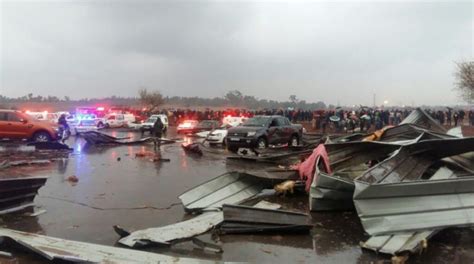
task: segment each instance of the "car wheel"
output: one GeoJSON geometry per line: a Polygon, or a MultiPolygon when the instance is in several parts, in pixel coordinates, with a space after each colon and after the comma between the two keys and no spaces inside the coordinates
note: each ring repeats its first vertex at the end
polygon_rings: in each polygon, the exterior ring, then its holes
{"type": "Polygon", "coordinates": [[[51,136],[46,132],[36,132],[33,137],[33,141],[38,142],[47,142],[51,141],[51,136]]]}
{"type": "Polygon", "coordinates": [[[299,140],[298,136],[294,135],[293,135],[290,140],[289,145],[289,146],[294,147],[298,146],[299,144],[299,140]]]}
{"type": "Polygon", "coordinates": [[[105,125],[105,128],[109,129],[110,127],[110,126],[107,122],[105,125]]]}
{"type": "Polygon", "coordinates": [[[257,142],[257,148],[259,149],[263,149],[267,148],[267,142],[265,138],[262,137],[258,139],[257,142]]]}

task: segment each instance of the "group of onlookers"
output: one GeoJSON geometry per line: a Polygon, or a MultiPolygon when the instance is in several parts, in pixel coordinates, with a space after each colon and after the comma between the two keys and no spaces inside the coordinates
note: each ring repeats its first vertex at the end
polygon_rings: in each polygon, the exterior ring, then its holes
{"type": "MultiPolygon", "coordinates": [[[[330,127],[338,130],[353,131],[359,127],[361,131],[365,131],[371,128],[380,129],[387,125],[398,125],[404,118],[410,114],[411,110],[406,108],[400,109],[376,109],[365,107],[354,110],[339,108],[332,110],[316,110],[312,111],[308,110],[276,109],[250,110],[241,109],[225,110],[213,110],[209,109],[203,110],[177,109],[164,109],[160,112],[167,115],[172,123],[178,123],[186,119],[199,120],[221,120],[227,116],[238,116],[251,117],[257,115],[281,115],[286,117],[293,122],[311,122],[312,129],[321,129],[325,130],[330,127]]],[[[447,126],[470,125],[474,126],[474,109],[467,111],[460,109],[445,108],[447,110],[439,110],[425,109],[425,111],[441,124],[447,126]]]]}

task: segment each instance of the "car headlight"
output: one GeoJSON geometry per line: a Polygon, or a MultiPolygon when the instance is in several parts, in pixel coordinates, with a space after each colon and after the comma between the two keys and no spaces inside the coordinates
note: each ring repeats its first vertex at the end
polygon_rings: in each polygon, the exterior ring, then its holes
{"type": "Polygon", "coordinates": [[[255,130],[254,132],[249,132],[247,133],[247,137],[250,137],[255,135],[256,134],[255,130]]]}

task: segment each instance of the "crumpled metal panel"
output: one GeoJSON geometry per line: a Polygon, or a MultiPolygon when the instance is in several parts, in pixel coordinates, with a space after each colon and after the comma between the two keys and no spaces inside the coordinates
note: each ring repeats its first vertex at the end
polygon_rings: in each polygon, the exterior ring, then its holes
{"type": "Polygon", "coordinates": [[[386,129],[378,141],[391,142],[395,144],[404,145],[417,142],[421,140],[433,139],[437,139],[456,138],[455,136],[439,132],[432,131],[421,127],[415,124],[406,123],[393,127],[386,129]]]}
{"type": "Polygon", "coordinates": [[[199,211],[203,209],[219,208],[224,204],[234,204],[242,201],[254,196],[262,191],[265,188],[264,179],[254,177],[246,174],[234,172],[230,172],[219,176],[189,190],[178,197],[181,201],[186,211],[199,211]]]}
{"type": "Polygon", "coordinates": [[[315,171],[309,194],[310,208],[311,211],[346,210],[350,210],[354,209],[353,201],[354,185],[353,180],[367,169],[366,163],[373,160],[383,160],[400,147],[396,145],[379,142],[365,141],[367,142],[354,142],[327,144],[325,145],[328,152],[331,167],[334,171],[331,175],[319,169],[319,166],[315,166],[315,171]]]}
{"type": "Polygon", "coordinates": [[[469,152],[474,149],[474,138],[459,139],[431,140],[409,145],[403,147],[390,158],[378,164],[369,170],[363,175],[355,180],[354,203],[362,224],[366,232],[371,235],[381,235],[424,230],[436,230],[448,227],[474,225],[474,176],[467,171],[455,170],[442,166],[428,173],[428,168],[436,163],[440,164],[442,158],[469,152]]]}
{"type": "Polygon", "coordinates": [[[10,239],[23,248],[29,251],[37,254],[45,258],[50,261],[59,260],[83,263],[129,263],[154,264],[162,262],[171,263],[169,262],[190,263],[212,263],[211,261],[187,258],[169,256],[161,254],[151,253],[126,249],[68,240],[46,236],[12,230],[10,229],[0,228],[0,235],[1,241],[10,239]]]}
{"type": "Polygon", "coordinates": [[[393,255],[399,254],[405,252],[415,253],[423,249],[423,243],[439,231],[435,230],[429,230],[427,231],[415,232],[401,233],[390,235],[372,236],[365,242],[361,246],[366,249],[372,250],[378,252],[393,255]]]}
{"type": "Polygon", "coordinates": [[[0,179],[0,214],[8,213],[20,210],[34,205],[33,201],[39,189],[45,184],[48,177],[29,177],[27,178],[20,178],[0,179]]]}
{"type": "MultiPolygon", "coordinates": [[[[155,243],[165,244],[169,244],[176,240],[188,239],[206,232],[212,229],[224,221],[224,216],[222,211],[217,212],[206,212],[191,219],[162,227],[150,228],[136,231],[118,241],[120,243],[129,247],[138,247],[155,243]]],[[[279,208],[279,205],[263,201],[262,201],[253,206],[257,208],[274,209],[279,208]]]]}
{"type": "Polygon", "coordinates": [[[193,237],[204,233],[210,230],[223,221],[223,216],[222,212],[208,212],[197,216],[192,219],[161,227],[144,229],[136,231],[125,237],[119,240],[119,243],[131,247],[144,246],[142,245],[152,243],[163,244],[168,244],[175,240],[193,237]]]}
{"type": "Polygon", "coordinates": [[[435,132],[442,133],[446,133],[446,129],[442,126],[439,123],[439,122],[432,118],[430,115],[420,108],[417,108],[411,112],[400,124],[400,125],[407,124],[415,124],[419,126],[435,132]]]}
{"type": "Polygon", "coordinates": [[[405,181],[411,181],[418,180],[430,165],[441,159],[470,152],[474,150],[474,137],[469,138],[451,139],[445,139],[427,140],[416,143],[403,146],[389,158],[380,163],[368,170],[362,175],[356,179],[356,181],[370,183],[393,183],[405,181]]]}

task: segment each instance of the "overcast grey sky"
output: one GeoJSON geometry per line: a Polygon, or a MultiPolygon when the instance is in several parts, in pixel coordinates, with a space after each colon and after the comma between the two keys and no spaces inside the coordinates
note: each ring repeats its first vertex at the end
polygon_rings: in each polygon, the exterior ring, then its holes
{"type": "Polygon", "coordinates": [[[214,97],[223,95],[229,90],[237,89],[246,94],[268,99],[287,100],[291,93],[310,102],[321,101],[336,104],[371,104],[374,89],[379,103],[387,99],[392,104],[454,104],[460,101],[452,90],[453,84],[454,61],[473,58],[474,33],[473,1],[455,2],[424,1],[412,2],[337,2],[201,1],[65,1],[1,1],[1,35],[0,94],[15,97],[29,93],[73,97],[136,96],[140,87],[159,90],[165,95],[214,97]]]}

